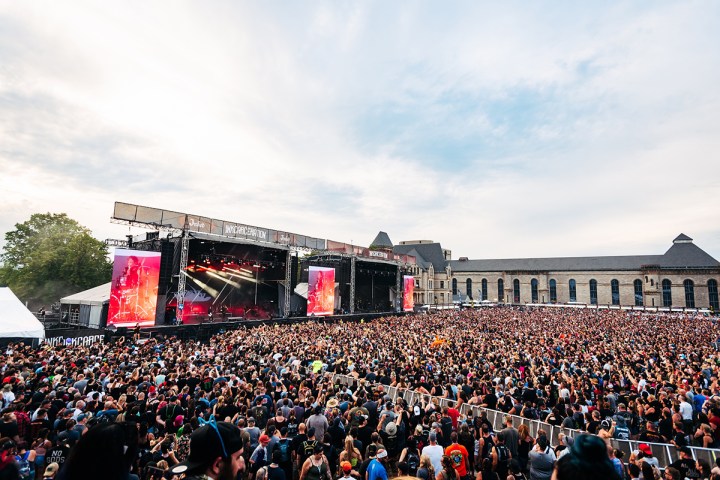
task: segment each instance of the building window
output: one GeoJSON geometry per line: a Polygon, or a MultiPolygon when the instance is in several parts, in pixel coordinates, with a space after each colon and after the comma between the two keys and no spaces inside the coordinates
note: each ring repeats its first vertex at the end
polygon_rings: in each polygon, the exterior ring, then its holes
{"type": "Polygon", "coordinates": [[[597,286],[597,282],[595,279],[591,279],[589,283],[590,299],[590,303],[594,305],[598,305],[597,286]]]}
{"type": "Polygon", "coordinates": [[[576,287],[576,282],[574,279],[570,279],[569,282],[569,301],[572,302],[576,302],[577,300],[576,287]]]}
{"type": "Polygon", "coordinates": [[[415,286],[416,288],[420,288],[420,281],[419,279],[415,279],[415,286]]]}
{"type": "Polygon", "coordinates": [[[444,285],[444,281],[440,281],[440,289],[444,289],[445,288],[444,285]]]}
{"type": "Polygon", "coordinates": [[[534,278],[531,281],[531,302],[534,303],[538,303],[538,280],[534,278]]]}
{"type": "Polygon", "coordinates": [[[637,278],[634,282],[634,290],[635,306],[643,306],[643,287],[642,280],[637,278]]]}
{"type": "Polygon", "coordinates": [[[611,282],[611,299],[612,305],[620,305],[620,301],[619,282],[617,279],[612,279],[611,282]]]}
{"type": "Polygon", "coordinates": [[[711,279],[707,281],[708,290],[709,304],[710,308],[716,311],[720,308],[719,301],[718,293],[717,280],[711,279]]]}
{"type": "Polygon", "coordinates": [[[498,279],[498,302],[503,302],[504,300],[504,283],[503,279],[498,279]]]}
{"type": "Polygon", "coordinates": [[[452,281],[452,293],[454,296],[458,294],[457,287],[457,279],[453,278],[452,281]]]}
{"type": "Polygon", "coordinates": [[[482,279],[481,286],[482,292],[481,290],[482,297],[481,301],[482,300],[488,300],[488,284],[487,279],[482,279]]]}
{"type": "Polygon", "coordinates": [[[471,299],[473,299],[472,290],[472,279],[468,278],[466,281],[466,295],[471,299]]]}
{"type": "Polygon", "coordinates": [[[428,287],[431,291],[433,288],[433,282],[434,281],[430,280],[428,282],[428,287]]]}
{"type": "Polygon", "coordinates": [[[695,308],[694,287],[694,282],[689,279],[684,280],[685,299],[686,307],[689,308],[695,308]]]}
{"type": "Polygon", "coordinates": [[[556,303],[557,301],[557,288],[556,281],[552,278],[549,282],[550,298],[550,302],[552,303],[556,303]]]}
{"type": "Polygon", "coordinates": [[[442,293],[440,294],[441,302],[442,303],[443,303],[444,305],[445,301],[444,293],[442,293]]]}
{"type": "Polygon", "coordinates": [[[664,279],[662,282],[663,307],[671,307],[672,303],[672,299],[671,292],[672,284],[669,279],[664,279]]]}
{"type": "Polygon", "coordinates": [[[514,279],[513,282],[513,303],[517,304],[520,303],[520,283],[519,279],[514,279]]]}

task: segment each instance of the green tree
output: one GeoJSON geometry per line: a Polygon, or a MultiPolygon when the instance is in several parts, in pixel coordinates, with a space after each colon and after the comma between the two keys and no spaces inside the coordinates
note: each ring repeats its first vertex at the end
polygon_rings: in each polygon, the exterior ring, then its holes
{"type": "Polygon", "coordinates": [[[15,225],[15,230],[6,233],[4,250],[0,256],[0,285],[9,286],[22,301],[27,301],[31,309],[52,303],[66,295],[110,281],[112,273],[112,266],[107,257],[108,253],[107,246],[102,242],[92,237],[89,230],[64,214],[33,214],[28,221],[15,225]]]}

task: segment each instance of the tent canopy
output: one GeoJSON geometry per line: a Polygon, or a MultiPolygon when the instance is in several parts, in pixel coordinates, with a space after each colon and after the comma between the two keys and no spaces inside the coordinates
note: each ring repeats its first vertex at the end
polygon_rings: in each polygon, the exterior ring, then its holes
{"type": "Polygon", "coordinates": [[[60,304],[81,305],[101,305],[104,303],[109,301],[111,288],[111,282],[107,283],[66,297],[65,297],[60,300],[60,304]]]}
{"type": "Polygon", "coordinates": [[[45,337],[44,332],[44,327],[40,321],[30,312],[8,287],[0,287],[0,338],[35,338],[42,339],[45,337]]]}

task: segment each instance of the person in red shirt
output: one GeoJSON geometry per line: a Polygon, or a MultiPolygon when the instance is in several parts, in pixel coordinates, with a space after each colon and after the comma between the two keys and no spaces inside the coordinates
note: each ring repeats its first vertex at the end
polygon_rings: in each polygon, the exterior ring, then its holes
{"type": "Polygon", "coordinates": [[[450,457],[454,468],[460,479],[469,478],[469,475],[471,467],[469,461],[469,455],[466,448],[458,443],[458,436],[456,432],[452,432],[450,438],[452,443],[445,450],[445,455],[450,457]]]}
{"type": "Polygon", "coordinates": [[[460,413],[457,409],[452,406],[448,407],[445,407],[443,413],[447,415],[451,418],[452,422],[453,430],[458,430],[458,419],[460,415],[460,413]]]}

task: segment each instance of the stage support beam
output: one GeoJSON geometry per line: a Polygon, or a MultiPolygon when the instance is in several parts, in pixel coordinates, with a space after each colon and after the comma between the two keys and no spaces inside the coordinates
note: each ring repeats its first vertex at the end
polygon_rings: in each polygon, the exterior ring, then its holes
{"type": "Polygon", "coordinates": [[[395,307],[395,311],[397,312],[401,311],[403,304],[403,281],[401,269],[398,264],[396,272],[396,290],[395,307]]]}
{"type": "Polygon", "coordinates": [[[292,285],[291,286],[292,263],[292,250],[288,249],[286,258],[285,281],[284,303],[283,308],[283,317],[286,318],[289,316],[290,308],[291,291],[292,285]]]}
{"type": "Polygon", "coordinates": [[[177,302],[176,317],[179,324],[183,324],[184,304],[186,289],[186,272],[188,264],[189,242],[189,236],[187,228],[185,228],[182,233],[181,242],[181,252],[179,270],[177,298],[177,302]]]}
{"type": "Polygon", "coordinates": [[[350,291],[349,308],[350,314],[355,314],[355,297],[356,275],[356,258],[354,255],[351,257],[350,274],[350,291]]]}

